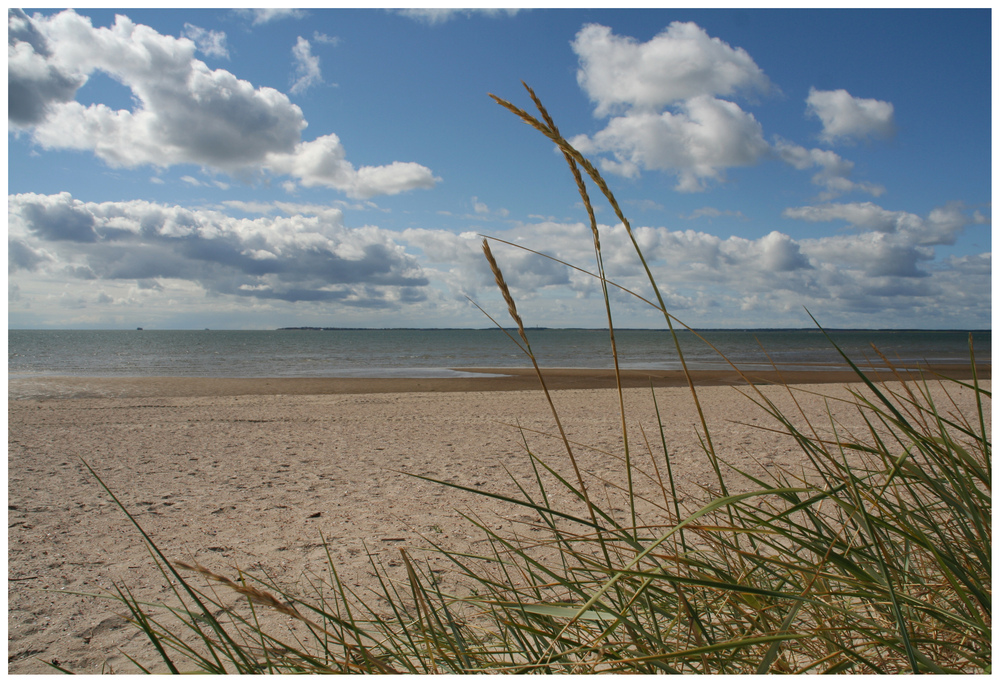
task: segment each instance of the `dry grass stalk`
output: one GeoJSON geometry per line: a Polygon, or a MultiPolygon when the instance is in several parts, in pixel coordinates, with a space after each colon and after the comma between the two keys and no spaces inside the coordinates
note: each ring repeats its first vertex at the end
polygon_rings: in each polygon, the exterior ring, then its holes
{"type": "MultiPolygon", "coordinates": [[[[316,631],[323,633],[333,638],[357,657],[379,669],[383,673],[399,673],[394,669],[370,655],[365,648],[348,643],[339,636],[312,620],[304,616],[289,603],[283,602],[270,593],[247,585],[238,583],[222,575],[215,573],[199,564],[190,564],[177,560],[174,565],[200,574],[213,581],[221,583],[236,592],[244,596],[253,603],[267,607],[300,621],[316,631]]],[[[361,668],[351,662],[339,662],[349,668],[361,668]]]]}
{"type": "Polygon", "coordinates": [[[199,564],[192,565],[181,561],[176,561],[175,566],[199,573],[209,579],[225,585],[236,592],[243,595],[256,604],[269,607],[279,612],[309,624],[313,623],[297,611],[291,604],[283,602],[270,593],[244,584],[240,584],[224,576],[215,573],[199,564]]]}
{"type": "Polygon", "coordinates": [[[487,239],[484,239],[482,245],[483,252],[493,273],[496,283],[508,307],[509,314],[516,324],[520,336],[526,345],[529,345],[522,320],[516,309],[516,305],[497,262],[491,250],[487,239]]]}
{"type": "Polygon", "coordinates": [[[509,313],[517,325],[519,334],[525,345],[525,350],[532,363],[549,406],[578,482],[581,494],[587,506],[591,520],[597,527],[597,520],[582,473],[579,468],[576,458],[542,374],[536,358],[531,350],[521,317],[517,311],[515,303],[498,264],[490,249],[488,240],[484,238],[482,247],[484,254],[493,273],[496,282],[508,307],[509,313]]]}

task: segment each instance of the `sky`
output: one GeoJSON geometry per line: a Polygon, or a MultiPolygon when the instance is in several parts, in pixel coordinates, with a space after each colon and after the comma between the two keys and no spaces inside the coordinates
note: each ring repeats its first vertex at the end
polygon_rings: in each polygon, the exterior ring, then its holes
{"type": "MultiPolygon", "coordinates": [[[[597,166],[627,217],[669,311],[689,326],[705,328],[811,327],[810,313],[829,328],[989,329],[991,325],[991,10],[530,9],[526,10],[233,9],[26,10],[8,13],[8,328],[271,329],[281,327],[489,327],[473,300],[503,324],[511,324],[480,247],[483,235],[514,243],[593,272],[596,268],[591,226],[573,179],[557,146],[489,98],[490,92],[534,113],[522,80],[537,93],[567,140],[597,166]]],[[[607,320],[598,279],[528,251],[494,242],[493,249],[526,326],[605,327],[607,320]]],[[[652,291],[625,229],[591,184],[607,278],[648,298],[652,291]]],[[[663,328],[663,315],[635,297],[611,290],[616,327],[663,328]]]]}

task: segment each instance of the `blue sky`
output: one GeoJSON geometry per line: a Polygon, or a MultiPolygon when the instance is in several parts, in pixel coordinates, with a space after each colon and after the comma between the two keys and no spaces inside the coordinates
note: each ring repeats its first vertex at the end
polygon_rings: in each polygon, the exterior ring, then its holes
{"type": "MultiPolygon", "coordinates": [[[[489,99],[490,92],[531,109],[521,79],[535,89],[567,138],[600,167],[640,240],[672,314],[696,327],[808,327],[807,308],[828,328],[990,328],[991,304],[991,10],[591,10],[453,11],[323,10],[24,10],[9,11],[8,322],[11,328],[270,328],[286,326],[488,327],[469,297],[503,320],[503,307],[480,251],[480,234],[506,239],[592,270],[594,258],[589,225],[571,177],[553,144],[489,99]]],[[[495,252],[527,325],[562,327],[605,325],[597,281],[521,250],[497,245],[495,252]]],[[[641,293],[649,292],[630,244],[606,203],[596,203],[608,277],[641,293]]],[[[663,318],[635,299],[616,296],[616,325],[657,328],[663,318]]]]}

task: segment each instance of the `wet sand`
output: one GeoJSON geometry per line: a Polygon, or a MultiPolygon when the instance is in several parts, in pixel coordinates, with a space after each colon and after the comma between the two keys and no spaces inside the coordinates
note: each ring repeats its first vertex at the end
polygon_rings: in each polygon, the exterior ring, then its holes
{"type": "MultiPolygon", "coordinates": [[[[123,583],[146,600],[171,600],[169,587],[149,557],[139,535],[82,464],[86,459],[169,558],[199,563],[223,574],[235,575],[235,567],[267,572],[284,586],[301,585],[309,571],[321,571],[326,560],[323,537],[346,585],[362,592],[374,582],[369,555],[396,578],[402,578],[399,549],[427,548],[431,541],[462,552],[482,549],[481,534],[461,516],[471,512],[501,531],[531,519],[524,510],[411,476],[416,475],[480,490],[511,494],[534,481],[522,443],[563,471],[568,467],[549,409],[530,370],[498,377],[431,379],[15,379],[8,387],[8,649],[10,673],[47,673],[52,658],[78,673],[135,672],[119,649],[162,671],[155,653],[138,630],[123,621],[117,604],[70,593],[107,593],[123,583]]],[[[620,418],[609,372],[569,370],[545,373],[561,419],[576,447],[580,465],[601,495],[612,501],[622,478],[620,418]]],[[[656,427],[648,385],[652,379],[682,498],[691,501],[715,480],[696,438],[697,417],[684,377],[676,373],[631,371],[625,393],[632,439],[656,427]]],[[[776,465],[794,469],[804,464],[794,443],[764,428],[772,423],[736,388],[733,374],[698,374],[699,393],[717,449],[733,464],[759,474],[776,465]]],[[[810,414],[822,416],[824,395],[846,397],[843,374],[807,373],[810,384],[796,384],[798,399],[810,414]]],[[[771,378],[755,373],[751,379],[772,399],[791,408],[784,388],[764,386],[771,378]]],[[[457,577],[443,559],[429,559],[446,586],[457,577]]],[[[573,505],[570,495],[555,494],[555,505],[573,505]]],[[[655,491],[653,480],[638,476],[639,487],[655,491]]],[[[858,424],[848,409],[842,418],[845,425],[858,424]]]]}
{"type": "MultiPolygon", "coordinates": [[[[532,368],[457,368],[457,370],[482,376],[438,378],[361,378],[341,377],[305,378],[85,377],[38,377],[9,379],[8,399],[49,398],[237,396],[242,395],[310,395],[433,392],[526,391],[539,389],[539,379],[532,368]]],[[[694,370],[689,374],[696,386],[739,386],[747,383],[778,384],[803,384],[852,383],[860,380],[852,370],[820,370],[804,367],[800,369],[777,371],[748,371],[742,376],[734,370],[694,370]]],[[[606,369],[547,368],[542,371],[547,387],[552,390],[577,389],[610,389],[616,386],[614,370],[606,369]]],[[[687,387],[688,379],[681,370],[621,370],[622,385],[627,388],[670,387],[687,387]]],[[[927,378],[941,376],[964,380],[972,379],[968,365],[930,365],[919,368],[927,378]]],[[[866,376],[873,380],[889,380],[895,378],[889,371],[866,371],[866,376]]],[[[985,364],[978,367],[979,379],[990,379],[991,365],[985,364]]]]}

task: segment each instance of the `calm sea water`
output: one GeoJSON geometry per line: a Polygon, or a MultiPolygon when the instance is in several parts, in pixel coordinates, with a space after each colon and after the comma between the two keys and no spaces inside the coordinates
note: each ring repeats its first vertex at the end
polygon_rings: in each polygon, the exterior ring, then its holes
{"type": "MultiPolygon", "coordinates": [[[[531,364],[502,330],[419,330],[105,331],[9,330],[8,335],[8,377],[57,376],[113,377],[142,376],[247,377],[444,377],[461,375],[460,368],[483,367],[526,367],[531,364]]],[[[713,330],[700,332],[738,365],[750,369],[770,363],[762,348],[780,368],[804,363],[819,369],[841,366],[837,352],[818,330],[713,330]]],[[[903,362],[968,363],[968,333],[952,331],[831,331],[832,338],[858,363],[878,360],[871,347],[873,343],[890,359],[903,362]]],[[[607,330],[529,330],[531,344],[543,367],[613,368],[607,330]]],[[[622,368],[675,369],[680,367],[670,333],[646,330],[616,330],[622,368]]],[[[726,366],[716,353],[688,332],[681,332],[682,348],[690,367],[700,370],[726,366]]],[[[980,331],[973,334],[977,360],[991,361],[991,331],[980,331]]]]}

